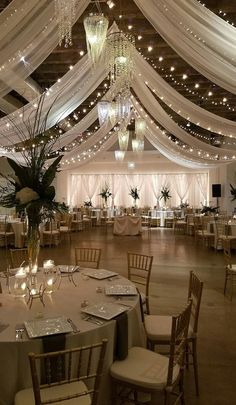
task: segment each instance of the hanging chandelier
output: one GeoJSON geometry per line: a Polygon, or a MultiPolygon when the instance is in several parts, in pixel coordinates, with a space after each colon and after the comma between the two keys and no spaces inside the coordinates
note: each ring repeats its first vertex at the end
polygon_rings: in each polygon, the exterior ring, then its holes
{"type": "Polygon", "coordinates": [[[84,26],[86,34],[86,38],[88,54],[91,59],[93,66],[97,64],[100,58],[105,43],[107,32],[109,22],[107,18],[101,13],[92,13],[84,19],[84,26]]]}
{"type": "Polygon", "coordinates": [[[146,124],[145,120],[144,120],[140,118],[136,118],[135,121],[135,129],[136,137],[137,139],[141,139],[143,140],[146,128],[146,124]]]}
{"type": "Polygon", "coordinates": [[[98,111],[98,117],[100,126],[101,126],[109,120],[110,116],[111,103],[109,101],[105,100],[100,100],[97,105],[98,111]]]}
{"type": "Polygon", "coordinates": [[[72,45],[72,27],[75,21],[75,7],[77,0],[54,0],[55,4],[55,15],[56,21],[58,25],[59,37],[59,45],[61,46],[64,40],[64,46],[67,47],[72,45]]]}
{"type": "Polygon", "coordinates": [[[129,88],[132,80],[134,68],[134,60],[133,55],[135,40],[133,35],[122,33],[124,32],[119,31],[108,35],[106,43],[106,59],[107,67],[110,77],[110,83],[111,85],[119,79],[120,84],[121,88],[129,88]]]}
{"type": "Polygon", "coordinates": [[[118,137],[119,147],[121,151],[127,151],[128,147],[129,137],[129,131],[125,129],[126,130],[119,130],[118,133],[118,137]]]}
{"type": "Polygon", "coordinates": [[[115,152],[115,159],[118,161],[123,161],[125,156],[125,151],[117,150],[115,152]]]}
{"type": "Polygon", "coordinates": [[[131,110],[131,95],[129,91],[127,91],[123,93],[118,95],[117,99],[116,97],[117,109],[117,119],[118,121],[122,121],[126,119],[129,115],[131,110]]]}

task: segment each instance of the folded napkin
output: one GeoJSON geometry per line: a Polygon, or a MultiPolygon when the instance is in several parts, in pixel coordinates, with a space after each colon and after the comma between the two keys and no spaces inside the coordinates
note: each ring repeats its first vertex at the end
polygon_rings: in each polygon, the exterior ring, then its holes
{"type": "Polygon", "coordinates": [[[119,360],[123,360],[127,357],[128,353],[128,321],[127,312],[123,312],[123,313],[116,317],[116,336],[115,351],[114,355],[115,359],[119,360]]]}
{"type": "MultiPolygon", "coordinates": [[[[42,338],[43,342],[43,349],[44,353],[53,352],[58,351],[66,349],[65,348],[66,335],[64,333],[62,334],[58,334],[54,335],[46,336],[42,338]]],[[[58,367],[60,362],[60,374],[61,372],[63,376],[65,372],[65,359],[58,356],[57,356],[50,359],[50,365],[51,369],[50,378],[51,378],[50,382],[52,382],[57,381],[58,373],[58,367]]],[[[42,370],[41,375],[41,383],[49,383],[49,381],[47,381],[47,377],[45,371],[46,370],[42,370]]],[[[45,366],[46,368],[46,363],[45,366]]]]}

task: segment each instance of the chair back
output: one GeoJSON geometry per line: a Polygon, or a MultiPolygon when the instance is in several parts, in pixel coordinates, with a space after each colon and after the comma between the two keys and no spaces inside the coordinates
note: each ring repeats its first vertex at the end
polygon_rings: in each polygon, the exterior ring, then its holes
{"type": "Polygon", "coordinates": [[[101,254],[101,249],[99,248],[86,248],[88,247],[82,248],[77,248],[76,246],[75,251],[75,263],[76,265],[80,265],[80,264],[85,267],[92,267],[98,269],[99,267],[100,260],[101,254]]]}
{"type": "Polygon", "coordinates": [[[196,334],[197,332],[198,326],[198,322],[200,307],[202,295],[203,286],[203,282],[195,275],[193,271],[191,271],[190,274],[189,284],[188,295],[188,299],[192,299],[192,307],[191,311],[190,324],[193,330],[193,333],[196,334]]]}
{"type": "Polygon", "coordinates": [[[173,373],[175,365],[179,365],[182,370],[184,368],[184,364],[186,344],[187,337],[190,319],[191,314],[192,300],[190,300],[186,308],[178,315],[172,317],[172,323],[170,345],[170,349],[168,370],[167,379],[167,386],[171,386],[173,383],[173,373]]]}
{"type": "Polygon", "coordinates": [[[105,339],[100,343],[77,348],[41,354],[29,353],[29,357],[31,372],[35,402],[35,405],[51,404],[56,403],[68,403],[73,399],[77,398],[78,403],[83,402],[83,398],[87,397],[91,397],[91,405],[96,405],[97,403],[100,382],[103,371],[103,366],[107,343],[105,339]]]}
{"type": "Polygon", "coordinates": [[[153,256],[146,255],[130,252],[127,253],[128,265],[128,279],[136,284],[145,286],[145,292],[147,299],[149,295],[149,285],[152,266],[153,258],[153,256]]]}
{"type": "Polygon", "coordinates": [[[224,239],[223,246],[224,256],[225,262],[227,267],[230,268],[232,267],[232,259],[231,254],[230,239],[226,239],[228,238],[224,239]]]}
{"type": "Polygon", "coordinates": [[[28,261],[28,252],[27,248],[23,248],[21,249],[10,249],[10,262],[11,268],[15,268],[20,267],[20,266],[24,261],[25,263],[25,265],[28,261]]]}

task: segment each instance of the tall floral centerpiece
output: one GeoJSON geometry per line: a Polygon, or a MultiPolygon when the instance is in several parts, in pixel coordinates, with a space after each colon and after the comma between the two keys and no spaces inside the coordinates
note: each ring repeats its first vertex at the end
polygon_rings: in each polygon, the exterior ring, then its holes
{"type": "Polygon", "coordinates": [[[1,177],[5,179],[5,185],[0,187],[0,205],[9,208],[15,207],[17,213],[25,210],[27,217],[27,245],[28,249],[29,263],[32,267],[37,265],[40,243],[39,225],[43,221],[53,218],[55,213],[65,211],[65,205],[55,201],[55,189],[52,183],[58,170],[60,161],[62,156],[56,157],[50,165],[49,163],[49,157],[52,153],[53,142],[49,136],[42,141],[42,138],[45,133],[47,114],[45,119],[41,117],[42,106],[44,98],[42,97],[39,102],[34,115],[33,124],[29,125],[29,121],[22,120],[19,130],[22,137],[24,147],[19,148],[20,152],[17,161],[11,158],[7,157],[7,161],[11,168],[11,174],[8,175],[0,174],[1,177]],[[23,137],[22,135],[22,126],[25,130],[23,137]]]}
{"type": "Polygon", "coordinates": [[[112,196],[112,193],[111,193],[108,185],[106,183],[104,187],[102,190],[99,194],[101,197],[105,202],[105,206],[107,206],[107,202],[108,198],[112,196]]]}
{"type": "Polygon", "coordinates": [[[167,201],[171,198],[170,191],[168,188],[169,187],[162,187],[161,192],[160,190],[160,195],[159,199],[162,200],[163,198],[165,206],[166,206],[167,201]]]}
{"type": "Polygon", "coordinates": [[[131,187],[129,195],[131,195],[132,199],[133,197],[134,203],[135,208],[137,204],[136,201],[140,198],[138,192],[138,188],[136,187],[131,187]]]}

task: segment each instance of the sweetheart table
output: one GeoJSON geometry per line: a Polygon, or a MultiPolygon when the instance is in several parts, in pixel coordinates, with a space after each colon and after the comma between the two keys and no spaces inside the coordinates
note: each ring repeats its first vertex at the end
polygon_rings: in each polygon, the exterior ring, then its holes
{"type": "Polygon", "coordinates": [[[125,215],[127,216],[115,217],[114,221],[114,225],[113,232],[116,235],[137,235],[141,234],[142,230],[141,217],[133,216],[125,215]]]}
{"type": "Polygon", "coordinates": [[[13,405],[15,392],[31,386],[31,377],[28,358],[28,352],[43,352],[43,341],[42,337],[29,339],[27,333],[23,332],[22,339],[16,341],[16,329],[26,321],[61,317],[70,318],[80,331],[66,334],[65,347],[68,348],[100,342],[104,338],[108,339],[104,370],[99,397],[99,405],[108,405],[110,400],[109,369],[113,361],[113,356],[116,338],[116,319],[107,320],[101,319],[96,324],[97,318],[86,319],[82,311],[86,309],[85,305],[114,303],[123,306],[127,312],[128,324],[128,347],[145,344],[140,312],[138,295],[130,296],[123,296],[119,300],[114,296],[105,295],[104,288],[113,286],[118,289],[120,285],[131,285],[130,281],[118,275],[100,280],[87,276],[88,268],[72,274],[76,287],[67,277],[63,277],[59,288],[51,294],[44,294],[45,308],[38,299],[34,300],[31,309],[27,306],[25,298],[17,298],[7,292],[4,287],[0,299],[1,304],[0,309],[0,405],[13,405]],[[8,325],[4,330],[4,326],[8,325]]]}

